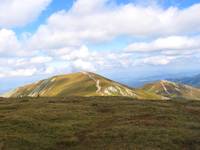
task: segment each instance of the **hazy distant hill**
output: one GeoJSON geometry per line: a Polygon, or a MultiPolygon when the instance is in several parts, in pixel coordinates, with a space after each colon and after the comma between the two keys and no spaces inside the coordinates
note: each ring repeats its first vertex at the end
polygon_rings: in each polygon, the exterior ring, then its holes
{"type": "Polygon", "coordinates": [[[78,73],[74,73],[72,74],[55,76],[48,79],[43,80],[15,89],[3,95],[5,97],[28,97],[26,96],[33,97],[47,97],[68,96],[124,96],[136,98],[141,99],[163,99],[163,97],[155,94],[153,93],[146,92],[140,89],[133,89],[121,84],[96,74],[89,72],[80,72],[78,73]]]}
{"type": "Polygon", "coordinates": [[[170,80],[176,82],[190,85],[196,87],[200,87],[200,74],[192,77],[187,77],[176,79],[172,79],[170,80]]]}
{"type": "Polygon", "coordinates": [[[187,99],[200,100],[200,89],[192,87],[192,86],[187,85],[173,82],[165,80],[161,80],[161,81],[154,82],[149,84],[147,84],[141,89],[160,95],[171,98],[180,98],[187,99]]]}

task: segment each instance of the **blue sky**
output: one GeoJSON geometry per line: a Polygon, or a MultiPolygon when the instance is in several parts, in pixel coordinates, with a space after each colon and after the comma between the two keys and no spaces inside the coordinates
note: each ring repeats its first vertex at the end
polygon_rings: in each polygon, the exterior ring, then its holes
{"type": "Polygon", "coordinates": [[[199,73],[200,57],[200,0],[146,0],[142,1],[138,0],[63,0],[28,0],[22,4],[20,0],[2,0],[0,7],[0,63],[2,64],[0,68],[0,93],[20,85],[48,77],[57,74],[69,73],[83,70],[96,72],[124,83],[131,85],[145,78],[151,77],[167,78],[175,76],[193,75],[199,73]]]}
{"type": "Polygon", "coordinates": [[[46,23],[45,22],[47,18],[48,19],[49,16],[55,12],[62,10],[66,10],[70,9],[71,5],[72,7],[73,1],[74,0],[68,0],[66,3],[66,0],[58,0],[60,1],[53,0],[47,7],[43,12],[42,11],[39,17],[38,15],[38,18],[32,22],[28,24],[23,27],[20,27],[14,28],[14,31],[18,34],[16,35],[20,36],[20,34],[24,32],[24,31],[34,33],[36,31],[40,24],[46,23]]]}

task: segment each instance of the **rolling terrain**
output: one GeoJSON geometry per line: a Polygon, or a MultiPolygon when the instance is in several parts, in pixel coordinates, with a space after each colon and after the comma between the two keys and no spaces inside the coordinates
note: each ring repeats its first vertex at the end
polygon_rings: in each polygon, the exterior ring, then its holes
{"type": "Polygon", "coordinates": [[[9,97],[7,98],[14,97],[14,98],[21,97],[55,97],[78,96],[82,96],[86,97],[95,96],[121,96],[130,97],[138,99],[147,99],[162,100],[175,99],[179,98],[181,99],[200,100],[200,89],[184,84],[174,82],[170,81],[164,80],[157,81],[149,84],[144,85],[142,88],[131,88],[127,86],[111,80],[97,74],[90,72],[80,72],[64,75],[60,75],[56,76],[30,84],[17,88],[9,92],[4,94],[3,97],[9,97]]]}
{"type": "Polygon", "coordinates": [[[89,72],[77,72],[79,73],[74,73],[72,74],[55,76],[48,79],[43,80],[15,89],[3,95],[5,97],[54,97],[75,96],[125,96],[140,99],[165,99],[164,97],[153,93],[150,93],[140,89],[136,89],[130,88],[126,86],[96,74],[89,72]]]}
{"type": "Polygon", "coordinates": [[[0,150],[93,150],[91,149],[100,150],[104,149],[115,150],[133,149],[144,150],[177,150],[181,149],[188,150],[192,149],[196,150],[200,149],[200,101],[195,101],[200,99],[200,89],[186,85],[164,80],[145,85],[142,89],[131,88],[96,74],[89,72],[80,72],[76,73],[56,76],[27,85],[18,88],[3,95],[7,98],[0,98],[0,150]]]}
{"type": "Polygon", "coordinates": [[[170,98],[190,99],[195,100],[200,100],[200,89],[187,85],[173,82],[165,80],[161,80],[161,81],[154,82],[149,84],[146,84],[142,89],[146,91],[147,91],[160,95],[170,98]]]}
{"type": "Polygon", "coordinates": [[[167,101],[153,101],[137,100],[126,97],[67,97],[63,98],[59,97],[49,98],[43,98],[24,98],[0,99],[0,149],[3,150],[95,150],[100,150],[104,149],[115,150],[126,150],[130,149],[145,150],[200,150],[200,101],[194,101],[177,100],[167,101]]]}

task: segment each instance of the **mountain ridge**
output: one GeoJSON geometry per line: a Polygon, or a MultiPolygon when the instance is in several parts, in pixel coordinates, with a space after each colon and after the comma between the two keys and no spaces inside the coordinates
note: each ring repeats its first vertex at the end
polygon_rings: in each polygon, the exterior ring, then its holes
{"type": "Polygon", "coordinates": [[[176,98],[187,99],[200,100],[200,89],[193,87],[189,85],[179,83],[171,82],[173,81],[164,80],[160,80],[158,81],[144,85],[141,89],[145,90],[146,91],[152,92],[156,94],[164,96],[169,98],[173,98],[178,99],[176,98]]]}
{"type": "Polygon", "coordinates": [[[57,75],[52,77],[19,87],[4,94],[3,96],[8,98],[13,97],[54,97],[77,96],[87,96],[85,97],[94,96],[122,96],[131,97],[137,99],[158,99],[162,100],[175,99],[187,99],[200,100],[200,89],[185,84],[177,83],[170,81],[166,80],[162,80],[156,81],[152,83],[146,84],[141,88],[131,88],[125,85],[109,79],[97,74],[90,72],[83,71],[75,73],[61,75],[57,75]]]}
{"type": "Polygon", "coordinates": [[[67,96],[124,96],[131,97],[139,99],[165,99],[164,97],[153,93],[151,93],[138,89],[131,88],[127,86],[111,80],[97,74],[90,72],[83,71],[81,72],[64,75],[60,75],[54,76],[50,78],[38,81],[34,83],[23,86],[15,89],[3,95],[5,97],[46,97],[67,96]]]}

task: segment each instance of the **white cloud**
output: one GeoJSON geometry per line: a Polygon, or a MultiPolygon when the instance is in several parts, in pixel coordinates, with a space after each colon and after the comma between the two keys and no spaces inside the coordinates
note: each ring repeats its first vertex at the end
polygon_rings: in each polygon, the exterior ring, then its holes
{"type": "Polygon", "coordinates": [[[20,44],[18,40],[17,39],[15,34],[12,30],[0,29],[0,54],[1,52],[12,51],[14,47],[15,50],[19,50],[20,48],[20,44]]]}
{"type": "Polygon", "coordinates": [[[44,74],[53,74],[55,72],[55,68],[51,66],[49,66],[45,69],[44,74]]]}
{"type": "Polygon", "coordinates": [[[166,65],[170,63],[172,63],[170,62],[176,58],[174,57],[164,56],[160,55],[162,56],[153,56],[144,58],[141,60],[144,64],[159,65],[166,65]]]}
{"type": "Polygon", "coordinates": [[[81,60],[82,59],[78,59],[72,62],[72,64],[74,69],[77,70],[83,70],[92,71],[96,71],[96,69],[93,63],[81,60]]]}
{"type": "Polygon", "coordinates": [[[78,0],[74,5],[71,11],[75,13],[83,14],[87,14],[91,15],[91,13],[94,13],[92,12],[97,11],[103,9],[104,5],[108,0],[78,0]]]}
{"type": "Polygon", "coordinates": [[[96,52],[93,52],[89,51],[88,47],[84,45],[82,46],[77,48],[73,47],[75,48],[67,48],[67,47],[60,49],[56,50],[55,53],[59,55],[57,56],[59,56],[64,60],[68,60],[83,59],[91,59],[95,54],[96,56],[96,52]]]}
{"type": "Polygon", "coordinates": [[[10,72],[6,75],[9,76],[30,76],[34,75],[37,71],[37,69],[35,68],[30,68],[32,69],[29,68],[27,69],[20,69],[13,71],[10,72]]]}
{"type": "Polygon", "coordinates": [[[52,58],[48,56],[35,56],[33,57],[0,57],[0,65],[1,63],[0,72],[0,77],[8,77],[25,76],[31,76],[37,74],[45,74],[50,73],[50,71],[49,69],[47,70],[48,66],[47,64],[51,62],[52,60],[52,58]],[[43,71],[46,70],[49,71],[47,72],[43,71]]]}
{"type": "Polygon", "coordinates": [[[36,56],[38,57],[33,57],[30,59],[30,63],[40,64],[44,63],[48,63],[48,62],[52,61],[52,57],[46,56],[36,56]]]}
{"type": "Polygon", "coordinates": [[[1,70],[0,75],[1,78],[6,77],[10,77],[25,76],[31,76],[37,73],[37,69],[35,68],[27,68],[25,69],[10,70],[2,71],[1,70]]]}
{"type": "Polygon", "coordinates": [[[35,56],[33,57],[1,57],[0,59],[0,63],[7,67],[13,67],[17,68],[24,67],[29,67],[31,66],[45,64],[50,62],[54,59],[52,57],[46,56],[35,56]]]}
{"type": "Polygon", "coordinates": [[[19,41],[14,31],[13,30],[3,29],[5,28],[1,29],[0,30],[0,55],[3,56],[29,56],[34,54],[35,52],[36,51],[32,51],[28,49],[24,46],[26,44],[22,42],[24,41],[19,41]]]}
{"type": "Polygon", "coordinates": [[[58,67],[60,70],[64,69],[59,67],[61,66],[67,66],[63,68],[67,71],[67,67],[72,71],[78,71],[82,70],[93,71],[117,68],[129,67],[129,65],[133,64],[135,60],[131,60],[133,59],[127,54],[118,52],[110,52],[108,51],[100,52],[89,49],[86,45],[82,45],[84,46],[76,47],[66,47],[59,49],[54,49],[49,52],[50,57],[54,57],[55,59],[51,62],[53,63],[47,66],[55,68],[51,70],[58,71],[58,67]]]}
{"type": "Polygon", "coordinates": [[[29,23],[39,16],[40,13],[50,4],[51,0],[1,0],[0,5],[0,27],[9,27],[22,26],[27,24],[28,23],[29,23]]]}
{"type": "Polygon", "coordinates": [[[140,52],[157,51],[165,51],[170,50],[174,51],[179,50],[189,50],[200,49],[200,38],[199,36],[195,37],[179,36],[169,36],[171,37],[159,38],[153,41],[149,42],[145,42],[133,43],[129,45],[125,48],[125,51],[130,52],[140,52]]]}
{"type": "Polygon", "coordinates": [[[175,7],[171,7],[167,9],[164,9],[157,6],[145,6],[147,7],[131,4],[132,3],[121,5],[108,4],[109,0],[77,0],[73,6],[69,11],[61,11],[53,14],[47,19],[47,24],[41,25],[36,33],[32,37],[30,40],[30,47],[34,47],[38,49],[50,49],[59,48],[67,46],[79,46],[85,43],[101,42],[106,40],[110,40],[119,36],[125,35],[128,36],[154,36],[180,34],[185,34],[189,33],[200,32],[200,18],[199,20],[200,12],[200,4],[196,4],[188,8],[183,9],[179,9],[175,7]]]}
{"type": "MultiPolygon", "coordinates": [[[[129,68],[142,65],[167,65],[178,59],[176,56],[180,54],[177,50],[182,50],[182,54],[193,57],[195,52],[200,48],[200,36],[193,36],[189,37],[187,33],[196,33],[200,32],[200,3],[184,9],[179,9],[175,7],[164,9],[157,6],[142,6],[131,4],[124,4],[118,5],[109,0],[77,0],[70,10],[57,12],[51,15],[46,22],[46,24],[40,25],[36,33],[30,34],[23,34],[25,38],[18,39],[16,35],[12,30],[4,29],[0,29],[0,62],[2,66],[0,77],[15,76],[26,76],[38,74],[46,74],[63,73],[73,71],[85,70],[92,71],[119,69],[129,68]],[[123,51],[119,52],[109,51],[95,51],[90,49],[85,45],[95,45],[96,42],[102,42],[111,40],[120,36],[124,36],[129,39],[143,36],[148,38],[152,42],[138,42],[130,44],[126,49],[129,53],[123,51]],[[156,57],[152,52],[157,51],[156,57]],[[136,52],[148,52],[146,53],[131,53],[136,52]]],[[[33,7],[35,12],[31,12],[32,8],[26,13],[24,9],[14,15],[8,14],[8,20],[3,22],[1,11],[0,9],[0,25],[13,26],[17,26],[25,24],[34,19],[48,4],[51,0],[35,0],[33,7]],[[12,20],[13,16],[17,20],[12,20]],[[26,15],[30,16],[28,20],[26,15]],[[35,8],[37,4],[38,9],[35,8]],[[15,15],[19,15],[17,18],[15,15]]],[[[9,0],[13,3],[18,0],[9,0]]],[[[24,7],[26,3],[25,4],[19,7],[24,7]]],[[[183,58],[187,56],[180,56],[183,58]]],[[[21,0],[18,4],[22,2],[21,0]]]]}

